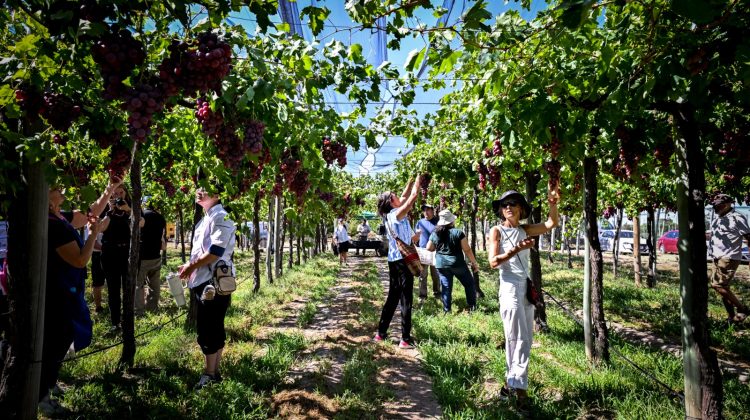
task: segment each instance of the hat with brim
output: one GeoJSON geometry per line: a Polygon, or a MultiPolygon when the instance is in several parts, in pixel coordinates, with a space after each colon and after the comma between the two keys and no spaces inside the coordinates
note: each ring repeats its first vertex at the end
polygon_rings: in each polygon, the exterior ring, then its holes
{"type": "Polygon", "coordinates": [[[715,206],[726,203],[731,203],[734,201],[733,200],[730,196],[726,194],[721,193],[716,195],[712,198],[710,202],[712,206],[715,206]]]}
{"type": "Polygon", "coordinates": [[[530,215],[531,211],[531,207],[528,203],[523,195],[518,192],[514,190],[509,190],[502,194],[500,198],[492,202],[493,212],[499,216],[503,216],[500,211],[504,203],[509,200],[513,199],[519,202],[521,206],[522,210],[521,219],[526,219],[530,215]]]}
{"type": "Polygon", "coordinates": [[[437,224],[437,226],[443,226],[448,225],[452,223],[456,220],[456,216],[452,214],[451,210],[446,209],[442,210],[439,214],[439,220],[437,224]]]}
{"type": "Polygon", "coordinates": [[[428,208],[433,209],[435,208],[430,204],[426,203],[421,206],[421,210],[423,211],[428,208]]]}

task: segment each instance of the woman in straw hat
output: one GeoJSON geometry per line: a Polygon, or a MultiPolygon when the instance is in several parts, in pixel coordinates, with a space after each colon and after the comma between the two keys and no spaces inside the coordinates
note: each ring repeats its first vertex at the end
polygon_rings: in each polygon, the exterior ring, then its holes
{"type": "Polygon", "coordinates": [[[429,238],[426,247],[429,251],[436,251],[435,260],[435,265],[439,274],[441,285],[441,291],[444,313],[451,312],[453,277],[457,277],[464,287],[466,294],[467,304],[470,311],[474,310],[476,305],[476,294],[473,277],[467,266],[464,256],[468,257],[474,271],[478,271],[478,264],[463,231],[454,227],[456,216],[452,214],[450,210],[446,209],[440,212],[437,226],[429,238]]]}
{"type": "Polygon", "coordinates": [[[559,193],[556,188],[551,188],[548,194],[548,201],[550,208],[548,220],[544,223],[530,224],[521,224],[522,220],[527,219],[531,212],[531,207],[522,194],[512,190],[505,192],[498,200],[492,201],[493,209],[502,222],[491,229],[488,256],[491,268],[500,268],[499,301],[505,336],[506,366],[506,383],[501,390],[501,396],[516,395],[518,407],[523,411],[528,410],[528,366],[533,335],[534,315],[535,306],[526,299],[529,259],[529,249],[534,246],[535,241],[532,237],[546,233],[558,225],[558,215],[557,204],[559,200],[559,193]]]}

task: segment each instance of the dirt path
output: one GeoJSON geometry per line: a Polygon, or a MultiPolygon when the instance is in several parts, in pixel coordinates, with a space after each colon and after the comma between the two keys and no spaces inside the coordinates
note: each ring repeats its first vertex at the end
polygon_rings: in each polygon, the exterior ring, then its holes
{"type": "MultiPolygon", "coordinates": [[[[366,263],[374,263],[378,269],[380,281],[387,293],[387,264],[384,259],[373,257],[350,257],[350,266],[342,268],[336,284],[331,291],[330,298],[317,306],[316,314],[308,325],[301,327],[297,325],[298,312],[308,303],[302,300],[291,302],[286,310],[290,315],[262,333],[269,334],[273,332],[300,333],[306,338],[308,345],[289,371],[280,391],[272,397],[273,410],[278,417],[297,419],[360,418],[415,419],[440,418],[441,410],[432,392],[431,380],[419,363],[417,350],[399,350],[395,345],[370,342],[376,328],[363,320],[362,313],[366,310],[379,312],[385,296],[369,301],[363,301],[362,290],[369,285],[361,280],[372,266],[366,263]]],[[[400,314],[396,313],[390,336],[398,336],[400,314]]]]}

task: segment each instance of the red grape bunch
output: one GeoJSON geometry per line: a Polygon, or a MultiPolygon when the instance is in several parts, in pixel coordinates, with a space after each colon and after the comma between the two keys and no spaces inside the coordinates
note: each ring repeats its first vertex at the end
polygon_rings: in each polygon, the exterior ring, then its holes
{"type": "Polygon", "coordinates": [[[549,184],[551,189],[555,189],[559,186],[560,178],[560,171],[561,167],[560,162],[555,159],[544,163],[543,168],[548,172],[549,178],[549,184]]]}
{"type": "Polygon", "coordinates": [[[132,88],[127,90],[123,97],[124,101],[122,108],[128,112],[128,134],[136,140],[143,143],[151,132],[150,128],[154,114],[163,110],[165,99],[161,89],[150,84],[145,83],[141,83],[132,88]]]}
{"type": "Polygon", "coordinates": [[[175,196],[177,190],[172,181],[166,178],[159,176],[153,176],[153,180],[161,185],[164,189],[167,196],[171,198],[175,196]]]}
{"type": "Polygon", "coordinates": [[[310,189],[311,184],[309,180],[309,174],[305,169],[297,171],[292,182],[288,186],[289,191],[296,195],[297,200],[297,204],[301,206],[303,203],[303,198],[306,191],[310,189]]]}
{"type": "Polygon", "coordinates": [[[197,105],[196,118],[201,124],[203,132],[209,137],[214,137],[218,135],[224,123],[223,115],[219,112],[215,112],[210,108],[210,104],[203,98],[199,98],[197,101],[197,105]]]}
{"type": "Polygon", "coordinates": [[[428,189],[431,182],[431,175],[424,173],[421,177],[421,182],[419,187],[420,187],[422,198],[426,198],[428,193],[428,189]]]}
{"type": "Polygon", "coordinates": [[[124,87],[122,83],[130,75],[133,70],[144,62],[146,55],[142,43],[134,39],[130,31],[125,29],[119,30],[113,28],[113,32],[107,34],[97,40],[92,48],[92,55],[95,62],[99,65],[104,82],[104,99],[112,100],[120,96],[124,87]]]}
{"type": "Polygon", "coordinates": [[[619,126],[615,131],[615,136],[619,139],[620,143],[619,152],[618,156],[615,160],[614,174],[623,179],[628,179],[633,176],[637,168],[638,163],[640,159],[639,153],[640,145],[638,139],[633,137],[628,129],[623,126],[619,126]]]}
{"type": "Polygon", "coordinates": [[[59,93],[51,92],[45,92],[43,96],[43,105],[40,110],[41,115],[45,118],[50,125],[57,130],[63,131],[67,131],[75,120],[81,115],[81,107],[73,103],[71,99],[59,93]]]}
{"type": "Polygon", "coordinates": [[[606,219],[608,219],[614,216],[616,211],[615,207],[613,206],[607,206],[603,212],[603,217],[606,219]]]}
{"type": "Polygon", "coordinates": [[[329,137],[325,137],[323,141],[322,152],[323,159],[326,161],[327,165],[331,165],[335,159],[340,167],[343,168],[347,165],[347,161],[346,154],[347,150],[347,146],[337,141],[331,141],[329,137]]]}
{"type": "Polygon", "coordinates": [[[441,209],[446,209],[447,207],[447,197],[443,195],[441,195],[439,200],[441,209]]]}
{"type": "Polygon", "coordinates": [[[333,193],[328,192],[324,192],[319,189],[316,189],[316,192],[320,199],[325,202],[331,202],[334,198],[334,197],[333,193]]]}
{"type": "Polygon", "coordinates": [[[110,160],[107,166],[107,170],[112,177],[118,178],[122,179],[129,168],[131,163],[131,151],[121,143],[116,143],[110,150],[110,160]]]}
{"type": "Polygon", "coordinates": [[[214,143],[217,149],[217,155],[227,168],[231,170],[234,174],[238,173],[241,166],[244,155],[242,152],[243,148],[242,139],[237,135],[235,127],[223,126],[220,130],[217,136],[213,137],[214,143]]]}
{"type": "Polygon", "coordinates": [[[197,37],[197,46],[195,41],[188,44],[173,44],[170,56],[160,67],[160,79],[180,85],[188,96],[194,96],[196,92],[204,94],[210,91],[220,92],[221,88],[221,82],[230,73],[232,58],[232,47],[212,32],[204,32],[197,37]]]}
{"type": "Polygon", "coordinates": [[[545,146],[545,148],[550,154],[553,160],[558,158],[561,150],[561,144],[559,136],[557,134],[557,127],[553,125],[549,127],[551,135],[550,145],[545,146]]]}
{"type": "Polygon", "coordinates": [[[296,153],[289,149],[285,149],[282,154],[282,158],[280,168],[286,184],[288,185],[292,184],[297,173],[301,167],[301,161],[296,157],[296,153]]]}
{"type": "Polygon", "coordinates": [[[32,88],[26,87],[22,87],[15,90],[15,99],[28,118],[34,118],[41,113],[44,104],[44,98],[39,92],[32,88]]]}
{"type": "Polygon", "coordinates": [[[109,131],[102,130],[100,127],[93,127],[93,129],[90,133],[90,135],[94,140],[100,148],[105,149],[111,146],[120,142],[121,136],[120,131],[116,129],[112,129],[109,131]]]}
{"type": "Polygon", "coordinates": [[[246,153],[257,155],[261,153],[263,146],[263,138],[265,127],[263,123],[259,121],[251,120],[245,124],[243,145],[246,153]]]}

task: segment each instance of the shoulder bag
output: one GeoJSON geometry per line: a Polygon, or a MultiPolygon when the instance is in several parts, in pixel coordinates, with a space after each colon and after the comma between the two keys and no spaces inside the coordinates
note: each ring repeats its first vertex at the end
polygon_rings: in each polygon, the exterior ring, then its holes
{"type": "Polygon", "coordinates": [[[223,260],[219,260],[214,268],[213,279],[214,286],[218,295],[228,295],[235,291],[237,286],[235,277],[232,273],[231,267],[223,260]]]}
{"type": "Polygon", "coordinates": [[[401,254],[406,265],[412,275],[417,276],[421,275],[422,269],[422,265],[419,254],[416,248],[413,244],[407,244],[397,236],[391,227],[386,217],[384,219],[384,223],[388,229],[391,235],[395,240],[398,249],[401,254]]]}

